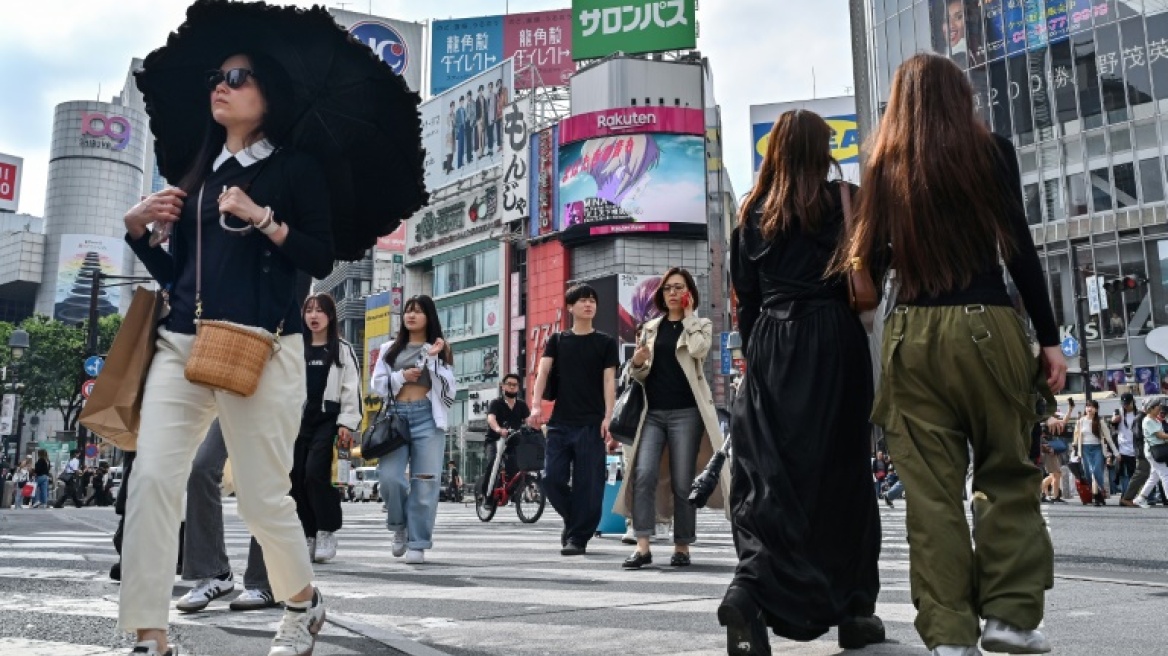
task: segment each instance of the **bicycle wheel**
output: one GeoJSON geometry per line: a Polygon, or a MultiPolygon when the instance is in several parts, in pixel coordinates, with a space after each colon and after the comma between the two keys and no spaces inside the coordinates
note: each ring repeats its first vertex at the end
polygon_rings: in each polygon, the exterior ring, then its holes
{"type": "Polygon", "coordinates": [[[493,505],[488,507],[484,505],[484,498],[482,494],[476,491],[475,496],[475,504],[476,514],[482,522],[489,522],[494,516],[497,508],[493,505]]]}
{"type": "Polygon", "coordinates": [[[540,473],[527,473],[515,499],[516,511],[519,519],[524,523],[532,524],[539,520],[543,513],[546,505],[546,498],[540,484],[540,473]]]}

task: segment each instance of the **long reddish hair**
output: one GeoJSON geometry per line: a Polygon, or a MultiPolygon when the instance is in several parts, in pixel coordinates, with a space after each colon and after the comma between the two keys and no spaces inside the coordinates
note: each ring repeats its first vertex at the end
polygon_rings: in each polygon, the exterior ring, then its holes
{"type": "Polygon", "coordinates": [[[746,225],[751,214],[758,208],[763,214],[759,226],[764,238],[770,240],[777,234],[786,232],[796,220],[804,231],[814,231],[833,202],[824,183],[830,170],[834,167],[838,171],[839,167],[830,150],[832,130],[823,118],[811,111],[794,110],[783,113],[776,121],[770,133],[767,151],[760,168],[759,179],[740,208],[739,225],[746,225]]]}
{"type": "Polygon", "coordinates": [[[1020,204],[997,168],[998,149],[988,129],[974,116],[972,88],[960,69],[948,59],[934,54],[917,54],[901,64],[894,78],[888,106],[870,146],[853,233],[837,253],[832,271],[846,273],[854,256],[866,259],[890,244],[892,249],[891,265],[896,269],[902,300],[911,300],[923,294],[934,295],[966,287],[987,262],[1010,257],[1015,251],[1008,212],[1020,204]]]}

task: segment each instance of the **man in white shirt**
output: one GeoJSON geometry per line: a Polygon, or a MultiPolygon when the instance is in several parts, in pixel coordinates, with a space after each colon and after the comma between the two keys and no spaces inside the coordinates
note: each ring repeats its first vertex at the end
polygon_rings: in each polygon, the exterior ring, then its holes
{"type": "Polygon", "coordinates": [[[1130,393],[1124,393],[1121,397],[1122,408],[1117,426],[1115,427],[1118,437],[1118,444],[1119,458],[1115,465],[1115,481],[1121,493],[1125,493],[1136,468],[1137,458],[1134,436],[1134,430],[1137,414],[1134,396],[1130,393]]]}
{"type": "Polygon", "coordinates": [[[67,500],[72,500],[75,507],[80,508],[84,505],[80,492],[78,488],[80,470],[81,466],[80,461],[80,451],[74,450],[71,454],[70,459],[58,477],[59,480],[65,484],[65,488],[61,496],[57,501],[55,505],[57,509],[63,508],[67,500]]]}

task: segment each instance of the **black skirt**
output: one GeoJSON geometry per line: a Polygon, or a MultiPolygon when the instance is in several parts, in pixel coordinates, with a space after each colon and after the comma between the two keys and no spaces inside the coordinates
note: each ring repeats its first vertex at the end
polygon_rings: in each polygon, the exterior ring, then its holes
{"type": "Polygon", "coordinates": [[[733,449],[731,503],[735,542],[740,561],[732,584],[750,592],[770,626],[778,635],[795,640],[813,640],[848,618],[873,614],[879,589],[878,566],[881,536],[880,520],[871,471],[870,413],[874,394],[867,335],[854,312],[838,299],[784,305],[784,311],[766,310],[755,325],[747,345],[747,375],[734,409],[732,432],[733,449]]]}

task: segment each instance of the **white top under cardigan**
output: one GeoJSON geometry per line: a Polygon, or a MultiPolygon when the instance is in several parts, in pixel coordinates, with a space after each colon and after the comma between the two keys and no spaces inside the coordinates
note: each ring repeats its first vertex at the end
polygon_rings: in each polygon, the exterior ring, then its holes
{"type": "MultiPolygon", "coordinates": [[[[455,399],[456,385],[452,368],[436,356],[429,355],[431,344],[424,344],[423,349],[423,363],[429,372],[432,384],[426,396],[431,402],[433,418],[438,429],[444,430],[448,429],[447,411],[453,404],[455,399]]],[[[392,348],[392,343],[387,343],[377,359],[372,376],[371,386],[374,393],[385,398],[396,397],[406,382],[402,371],[393,371],[391,366],[385,362],[384,354],[392,348]]]]}

